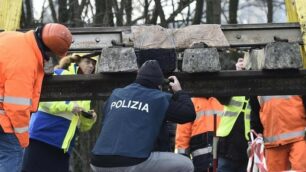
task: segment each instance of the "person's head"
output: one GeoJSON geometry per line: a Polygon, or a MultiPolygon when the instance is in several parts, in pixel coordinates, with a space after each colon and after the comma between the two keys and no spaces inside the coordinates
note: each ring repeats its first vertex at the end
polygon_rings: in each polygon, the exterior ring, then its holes
{"type": "Polygon", "coordinates": [[[73,56],[79,56],[78,61],[75,62],[78,64],[79,68],[77,73],[80,74],[90,74],[94,73],[97,60],[97,56],[93,56],[90,54],[73,54],[73,56]]]}
{"type": "Polygon", "coordinates": [[[56,56],[59,58],[61,58],[65,56],[72,42],[72,35],[68,28],[65,26],[61,24],[55,23],[49,23],[37,28],[35,31],[35,35],[38,41],[39,46],[45,59],[48,60],[50,56],[56,56]]]}
{"type": "Polygon", "coordinates": [[[238,71],[245,70],[245,65],[246,67],[245,63],[244,58],[238,58],[237,63],[235,64],[237,72],[238,71]]]}
{"type": "Polygon", "coordinates": [[[148,86],[153,88],[157,88],[163,84],[164,80],[164,76],[161,69],[159,64],[158,61],[154,60],[149,60],[142,64],[142,65],[139,69],[137,74],[136,81],[137,82],[142,84],[143,85],[148,86]]]}

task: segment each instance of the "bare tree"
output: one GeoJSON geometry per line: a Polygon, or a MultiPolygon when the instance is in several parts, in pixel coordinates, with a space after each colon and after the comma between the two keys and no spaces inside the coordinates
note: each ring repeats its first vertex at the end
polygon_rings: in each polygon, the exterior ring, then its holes
{"type": "Polygon", "coordinates": [[[132,8],[133,10],[132,5],[132,0],[126,0],[125,8],[126,16],[126,25],[131,25],[132,21],[132,8]]]}
{"type": "Polygon", "coordinates": [[[220,24],[221,22],[221,1],[219,0],[207,0],[206,3],[207,1],[206,10],[207,8],[206,12],[207,16],[206,14],[207,19],[206,22],[212,24],[220,24]]]}
{"type": "Polygon", "coordinates": [[[148,24],[150,20],[148,19],[150,18],[149,11],[149,6],[150,4],[148,0],[145,0],[144,5],[144,11],[143,15],[145,19],[145,24],[148,24]]]}
{"type": "Polygon", "coordinates": [[[177,9],[171,14],[169,14],[171,15],[167,18],[166,23],[170,24],[168,23],[174,22],[175,18],[179,13],[193,2],[195,0],[183,0],[179,1],[179,3],[177,9]]]}
{"type": "Polygon", "coordinates": [[[58,0],[58,6],[59,4],[58,13],[58,21],[61,23],[68,23],[68,11],[67,0],[58,0]]]}
{"type": "Polygon", "coordinates": [[[103,20],[105,13],[104,14],[105,8],[105,2],[100,0],[95,0],[96,10],[94,18],[94,23],[97,25],[101,25],[103,22],[103,20]]]}
{"type": "Polygon", "coordinates": [[[237,24],[237,15],[239,3],[239,0],[230,0],[229,5],[229,23],[233,24],[237,24]]]}
{"type": "Polygon", "coordinates": [[[192,24],[200,24],[202,19],[204,4],[204,0],[196,0],[196,4],[195,13],[192,24]]]}
{"type": "Polygon", "coordinates": [[[33,14],[33,5],[31,0],[24,0],[23,4],[22,5],[22,14],[20,24],[21,22],[21,27],[25,28],[32,27],[34,25],[33,14]]]}
{"type": "Polygon", "coordinates": [[[126,1],[121,1],[120,4],[120,8],[118,5],[117,1],[113,1],[113,5],[115,13],[116,19],[116,25],[118,26],[122,26],[123,24],[123,11],[125,7],[125,3],[124,2],[126,1]]]}
{"type": "Polygon", "coordinates": [[[267,0],[267,5],[268,9],[267,18],[268,23],[272,23],[273,21],[273,0],[267,0]]]}
{"type": "Polygon", "coordinates": [[[51,15],[54,22],[58,22],[57,18],[57,14],[53,3],[53,0],[49,0],[49,2],[48,0],[51,12],[51,15]]]}
{"type": "Polygon", "coordinates": [[[79,0],[70,0],[69,4],[69,8],[70,16],[69,14],[70,20],[70,25],[73,27],[79,27],[83,26],[83,22],[81,18],[81,17],[84,7],[88,0],[82,0],[80,4],[79,5],[79,0]]]}
{"type": "Polygon", "coordinates": [[[163,9],[161,5],[161,1],[159,0],[153,0],[155,1],[155,5],[156,11],[157,12],[159,17],[161,21],[161,26],[166,27],[167,27],[167,25],[163,9]]]}

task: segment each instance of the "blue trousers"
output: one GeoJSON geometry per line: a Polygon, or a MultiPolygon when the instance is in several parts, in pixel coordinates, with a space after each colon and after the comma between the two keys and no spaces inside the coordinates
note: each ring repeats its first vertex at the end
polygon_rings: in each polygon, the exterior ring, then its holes
{"type": "Polygon", "coordinates": [[[218,160],[218,167],[217,172],[246,172],[247,170],[247,162],[243,163],[238,161],[234,161],[229,159],[219,157],[218,160]]]}
{"type": "Polygon", "coordinates": [[[24,150],[20,145],[16,136],[13,134],[4,133],[0,132],[0,172],[20,172],[21,170],[22,163],[23,151],[24,150]]]}

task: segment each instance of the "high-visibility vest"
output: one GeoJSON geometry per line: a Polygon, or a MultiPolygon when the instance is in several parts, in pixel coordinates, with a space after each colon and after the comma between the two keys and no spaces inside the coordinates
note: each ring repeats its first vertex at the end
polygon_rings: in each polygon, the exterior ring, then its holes
{"type": "Polygon", "coordinates": [[[305,115],[305,111],[302,100],[300,96],[292,95],[285,95],[281,96],[257,96],[261,107],[260,112],[260,119],[264,129],[264,133],[263,133],[265,145],[267,147],[272,147],[276,146],[290,143],[298,141],[303,140],[305,135],[306,122],[305,115]]]}
{"type": "MultiPolygon", "coordinates": [[[[192,147],[191,142],[192,139],[201,135],[204,135],[214,131],[214,115],[216,115],[218,125],[220,118],[223,112],[223,105],[220,104],[217,99],[212,97],[208,98],[202,98],[198,97],[196,98],[192,98],[192,102],[193,102],[196,113],[196,117],[195,121],[184,124],[178,124],[176,132],[176,153],[186,154],[189,155],[189,153],[194,157],[202,154],[211,153],[212,149],[211,144],[213,143],[203,143],[203,145],[209,145],[199,149],[190,151],[190,147],[192,147]]],[[[203,142],[208,141],[203,139],[203,142]]]]}
{"type": "Polygon", "coordinates": [[[5,133],[14,133],[22,147],[26,147],[29,142],[28,126],[29,127],[30,112],[33,112],[37,110],[41,89],[42,82],[44,74],[43,63],[43,57],[35,39],[33,30],[25,33],[17,32],[4,32],[0,33],[0,107],[0,124],[5,133]]]}
{"type": "MultiPolygon", "coordinates": [[[[85,116],[73,114],[72,111],[73,107],[77,105],[78,106],[84,109],[84,111],[90,111],[90,101],[54,101],[52,102],[40,102],[38,112],[32,114],[30,125],[30,138],[35,139],[48,144],[64,150],[65,153],[71,151],[76,130],[78,127],[82,131],[88,131],[92,126],[96,120],[83,117],[85,116]]],[[[73,70],[69,71],[60,69],[55,70],[55,75],[68,75],[75,74],[77,70],[73,70]]],[[[75,64],[71,64],[71,66],[75,66],[75,64]]]]}
{"type": "Polygon", "coordinates": [[[240,113],[243,112],[244,118],[245,132],[245,136],[246,140],[249,140],[248,134],[250,131],[250,116],[251,108],[249,104],[249,101],[243,96],[236,96],[231,98],[229,105],[223,107],[225,111],[221,118],[221,121],[218,127],[217,132],[217,136],[221,137],[225,137],[228,136],[232,129],[240,113]]]}

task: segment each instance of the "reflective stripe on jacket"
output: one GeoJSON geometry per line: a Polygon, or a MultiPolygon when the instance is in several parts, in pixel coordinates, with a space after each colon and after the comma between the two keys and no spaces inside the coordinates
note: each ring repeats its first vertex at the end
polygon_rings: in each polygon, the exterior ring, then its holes
{"type": "MultiPolygon", "coordinates": [[[[70,150],[77,127],[82,131],[86,131],[90,129],[94,123],[94,119],[90,119],[86,118],[81,115],[76,115],[72,113],[73,106],[78,106],[82,108],[86,111],[90,111],[90,101],[54,101],[52,102],[42,102],[39,104],[39,108],[38,112],[32,115],[30,125],[30,138],[38,140],[49,144],[62,149],[66,152],[66,151],[70,150]]],[[[55,74],[60,75],[65,75],[74,74],[74,72],[58,69],[60,70],[55,70],[55,74]]]]}
{"type": "Polygon", "coordinates": [[[25,33],[17,32],[4,32],[0,33],[0,107],[0,124],[5,133],[15,133],[21,146],[24,147],[28,146],[29,142],[29,136],[28,132],[30,113],[37,110],[44,73],[43,66],[43,57],[35,39],[33,30],[25,33]]]}
{"type": "Polygon", "coordinates": [[[285,144],[290,143],[304,139],[306,125],[305,112],[302,100],[300,96],[292,95],[286,95],[282,96],[257,96],[261,106],[260,113],[260,119],[262,124],[264,128],[264,132],[263,134],[266,147],[272,147],[285,144]]]}
{"type": "Polygon", "coordinates": [[[249,101],[243,96],[236,96],[231,98],[229,105],[225,106],[224,107],[225,112],[221,118],[221,120],[217,130],[217,136],[223,137],[228,136],[232,129],[240,113],[243,112],[244,116],[245,132],[245,136],[246,140],[249,140],[248,134],[250,131],[250,115],[251,109],[249,103],[249,101]],[[245,104],[245,108],[244,106],[245,104]]]}
{"type": "Polygon", "coordinates": [[[190,152],[193,156],[197,156],[203,154],[211,153],[211,143],[207,143],[212,139],[208,139],[209,135],[214,131],[214,115],[218,116],[217,117],[217,126],[219,122],[220,117],[223,113],[223,106],[219,103],[217,99],[212,97],[208,99],[206,98],[191,98],[194,105],[195,109],[197,115],[195,121],[184,124],[178,124],[176,134],[176,152],[179,153],[189,155],[190,152]],[[198,143],[197,139],[204,143],[198,143]],[[190,145],[195,144],[197,145],[190,145]]]}

